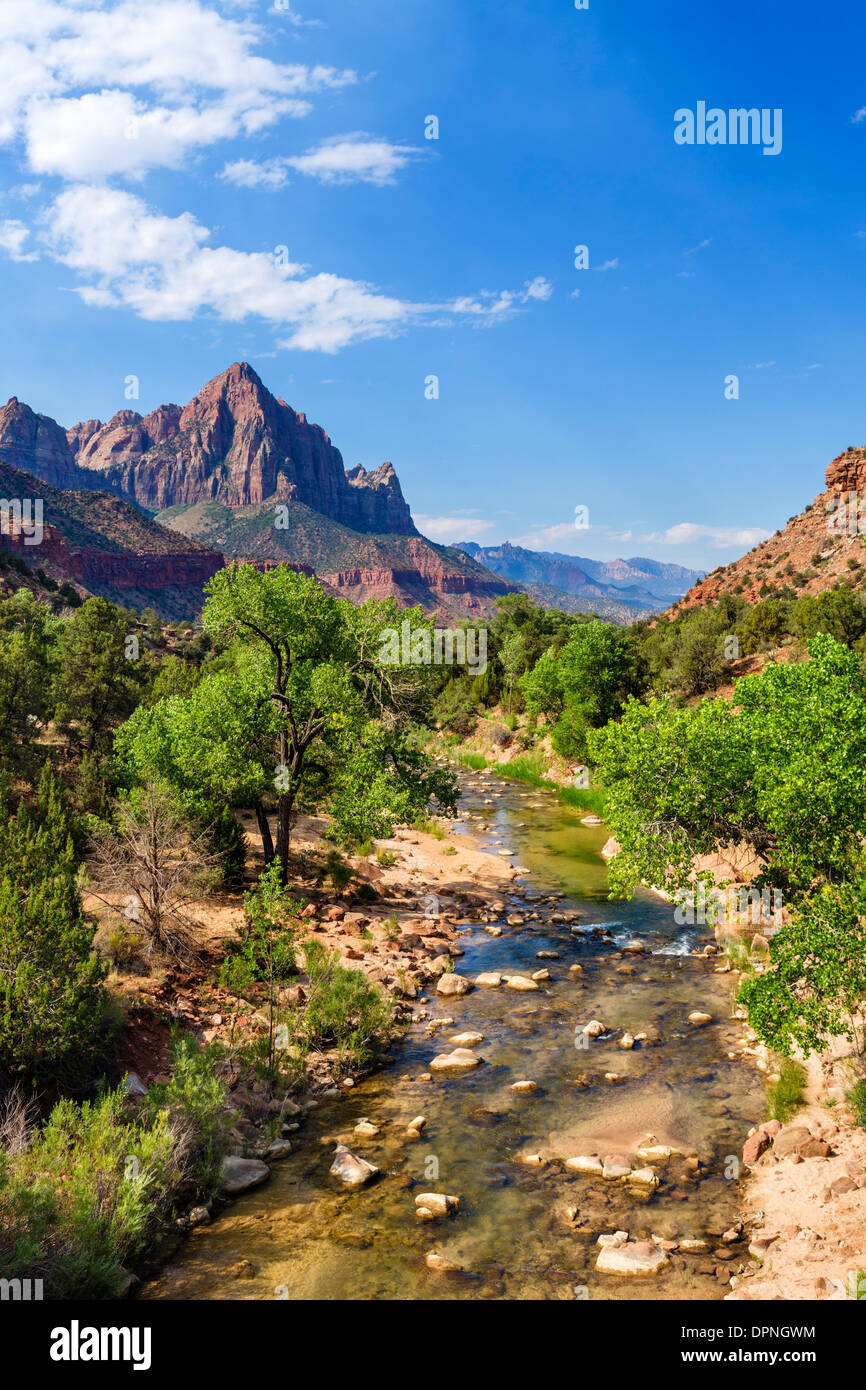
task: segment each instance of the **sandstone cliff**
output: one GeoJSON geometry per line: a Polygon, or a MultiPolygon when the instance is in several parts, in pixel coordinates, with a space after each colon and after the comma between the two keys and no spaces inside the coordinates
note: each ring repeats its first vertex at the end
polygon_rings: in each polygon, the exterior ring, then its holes
{"type": "Polygon", "coordinates": [[[799,514],[790,518],[786,526],[731,564],[717,568],[688,591],[677,607],[688,608],[715,601],[722,593],[739,593],[751,604],[780,592],[798,597],[818,592],[844,581],[861,591],[866,581],[866,449],[850,448],[832,460],[825,473],[826,488],[799,514]]]}

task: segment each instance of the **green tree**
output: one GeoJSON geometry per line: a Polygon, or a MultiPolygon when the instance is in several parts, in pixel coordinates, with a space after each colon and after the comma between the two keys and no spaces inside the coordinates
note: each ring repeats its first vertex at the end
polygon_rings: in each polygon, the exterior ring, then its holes
{"type": "Polygon", "coordinates": [[[28,589],[20,589],[9,598],[0,600],[0,752],[4,766],[20,769],[29,767],[31,753],[39,727],[49,720],[52,711],[51,682],[57,631],[60,624],[46,605],[36,601],[28,589]]]}
{"type": "Polygon", "coordinates": [[[432,720],[432,667],[389,662],[382,632],[398,630],[402,620],[421,630],[426,622],[419,609],[401,613],[391,601],[358,607],[327,595],[316,580],[281,565],[263,573],[245,564],[220,571],[209,583],[203,622],[215,641],[228,645],[225,668],[205,676],[187,698],[173,696],[159,701],[151,710],[139,709],[116,736],[117,753],[133,775],[145,776],[148,769],[168,778],[205,820],[220,805],[248,806],[256,812],[267,864],[276,856],[287,874],[292,817],[300,805],[333,804],[339,834],[351,835],[354,825],[381,812],[380,825],[391,825],[391,816],[410,805],[418,815],[434,796],[447,812],[455,805],[454,777],[417,755],[410,737],[413,722],[432,720]],[[368,771],[373,756],[383,777],[359,777],[359,765],[368,771]],[[274,846],[267,811],[276,802],[277,834],[274,846]],[[339,788],[350,782],[357,792],[353,809],[339,788]]]}
{"type": "Polygon", "coordinates": [[[33,809],[21,803],[13,816],[7,790],[0,794],[0,1062],[0,1071],[7,1080],[22,1076],[38,1084],[50,1081],[76,1085],[87,1078],[98,1056],[102,1034],[105,966],[92,951],[94,927],[83,915],[76,877],[78,868],[72,838],[55,779],[46,768],[33,809]]]}
{"type": "Polygon", "coordinates": [[[56,703],[55,717],[66,735],[91,752],[108,747],[110,730],[136,707],[149,671],[137,649],[135,634],[130,633],[128,619],[120,610],[101,597],[86,599],[65,625],[59,644],[59,658],[55,689],[56,703]]]}
{"type": "MultiPolygon", "coordinates": [[[[694,857],[719,851],[732,842],[751,846],[762,865],[754,886],[780,889],[795,918],[793,927],[782,927],[773,940],[774,968],[752,998],[762,1001],[753,1023],[775,1045],[804,1038],[781,995],[810,1000],[812,1024],[834,1017],[833,991],[850,1003],[854,974],[843,968],[844,950],[860,938],[855,906],[863,873],[863,838],[866,827],[866,680],[859,655],[825,634],[809,643],[810,661],[797,664],[770,663],[762,672],[737,681],[732,699],[705,700],[695,708],[677,708],[665,698],[627,704],[622,720],[590,735],[590,745],[608,792],[606,815],[621,850],[610,866],[611,891],[629,895],[640,882],[668,890],[689,889],[694,857]],[[844,925],[847,947],[821,965],[808,958],[808,934],[823,918],[844,925]]],[[[826,930],[815,927],[811,941],[826,938],[826,930]]]]}
{"type": "Polygon", "coordinates": [[[808,642],[819,633],[826,633],[851,647],[866,631],[866,604],[846,585],[802,598],[795,606],[793,616],[793,628],[801,640],[808,642]]]}

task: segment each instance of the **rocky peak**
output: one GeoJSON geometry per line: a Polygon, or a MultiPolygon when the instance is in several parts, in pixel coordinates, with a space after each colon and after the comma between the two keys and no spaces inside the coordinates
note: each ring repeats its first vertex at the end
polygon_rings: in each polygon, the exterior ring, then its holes
{"type": "Polygon", "coordinates": [[[834,458],[828,467],[825,476],[827,489],[831,492],[866,491],[866,448],[849,447],[845,452],[834,458]]]}

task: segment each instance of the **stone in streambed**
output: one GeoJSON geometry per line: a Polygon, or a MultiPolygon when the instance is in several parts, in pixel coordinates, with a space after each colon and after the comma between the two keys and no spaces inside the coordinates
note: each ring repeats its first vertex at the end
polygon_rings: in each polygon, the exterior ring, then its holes
{"type": "Polygon", "coordinates": [[[461,996],[471,991],[474,987],[471,981],[457,974],[444,973],[437,982],[437,993],[446,996],[461,996]]]}
{"type": "Polygon", "coordinates": [[[520,991],[530,991],[539,989],[539,984],[534,978],[530,979],[524,976],[513,975],[505,978],[505,983],[508,988],[520,991]]]}
{"type": "Polygon", "coordinates": [[[416,1207],[419,1212],[424,1211],[429,1213],[435,1218],[445,1217],[456,1213],[459,1208],[459,1198],[453,1195],[433,1193],[419,1193],[414,1198],[416,1207]]]}
{"type": "Polygon", "coordinates": [[[442,1072],[461,1072],[469,1070],[481,1064],[482,1059],[469,1049],[457,1048],[449,1054],[442,1054],[432,1059],[429,1065],[431,1071],[442,1072]]]}
{"type": "Polygon", "coordinates": [[[649,1242],[639,1241],[603,1248],[600,1253],[596,1263],[596,1269],[602,1273],[614,1274],[630,1277],[650,1277],[659,1274],[670,1263],[667,1254],[660,1248],[649,1242]]]}
{"type": "Polygon", "coordinates": [[[478,1032],[467,1031],[454,1036],[450,1041],[457,1046],[463,1048],[473,1048],[481,1044],[484,1039],[484,1035],[478,1032]]]}
{"type": "Polygon", "coordinates": [[[379,1174],[378,1168],[352,1153],[345,1145],[336,1144],[334,1161],[329,1171],[331,1175],[336,1177],[346,1186],[352,1188],[360,1188],[379,1174]]]}
{"type": "Polygon", "coordinates": [[[221,1191],[225,1196],[235,1196],[245,1192],[267,1180],[270,1174],[269,1166],[258,1159],[246,1159],[235,1156],[229,1156],[224,1159],[222,1168],[221,1191]]]}
{"type": "Polygon", "coordinates": [[[501,974],[494,972],[483,972],[475,977],[475,984],[480,987],[497,987],[501,985],[502,979],[501,974]]]}
{"type": "Polygon", "coordinates": [[[568,1158],[565,1162],[565,1166],[568,1170],[586,1175],[597,1176],[603,1176],[603,1164],[598,1155],[578,1155],[568,1158]]]}

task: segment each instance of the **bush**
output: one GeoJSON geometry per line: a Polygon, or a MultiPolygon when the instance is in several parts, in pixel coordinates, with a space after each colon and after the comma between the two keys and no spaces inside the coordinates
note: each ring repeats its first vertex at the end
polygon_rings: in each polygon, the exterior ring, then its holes
{"type": "Polygon", "coordinates": [[[309,987],[306,1009],[296,1022],[296,1038],[307,1048],[336,1047],[340,1064],[352,1071],[358,1071],[370,1063],[387,1045],[394,1027],[393,1000],[361,972],[340,966],[337,952],[332,953],[312,937],[303,943],[309,987]]]}
{"type": "Polygon", "coordinates": [[[230,1119],[225,1109],[226,1086],[217,1073],[220,1050],[214,1047],[201,1048],[194,1038],[188,1035],[174,1038],[171,1074],[168,1082],[151,1085],[147,1099],[147,1105],[152,1124],[157,1124],[162,1114],[166,1115],[175,1145],[173,1159],[179,1182],[192,1188],[191,1196],[206,1197],[218,1189],[223,1161],[229,1142],[230,1119]]]}
{"type": "Polygon", "coordinates": [[[786,1123],[802,1104],[806,1077],[804,1068],[796,1061],[786,1056],[781,1062],[778,1082],[771,1083],[767,1098],[767,1117],[786,1123]]]}
{"type": "Polygon", "coordinates": [[[44,1128],[33,1136],[31,1144],[15,1154],[4,1153],[0,1166],[0,1273],[3,1277],[42,1278],[49,1298],[104,1298],[116,1295],[124,1275],[124,1265],[141,1252],[156,1226],[175,1177],[174,1141],[165,1115],[145,1129],[128,1113],[125,1095],[119,1089],[80,1106],[67,1098],[54,1107],[44,1128]]]}
{"type": "Polygon", "coordinates": [[[93,1072],[103,1039],[104,981],[107,967],[93,951],[94,927],[83,915],[76,879],[77,865],[69,823],[60,802],[59,787],[46,768],[33,810],[22,804],[10,819],[8,798],[0,787],[0,1070],[7,1078],[26,1077],[36,1083],[50,1081],[72,1086],[85,1082],[93,1072]]]}
{"type": "Polygon", "coordinates": [[[48,1298],[106,1298],[118,1294],[130,1262],[140,1256],[182,1196],[210,1195],[217,1187],[227,1140],[224,1085],[217,1079],[215,1053],[200,1050],[191,1038],[175,1042],[171,1079],[161,1087],[153,1087],[138,1110],[134,1110],[123,1088],[110,1091],[93,1102],[60,1101],[42,1129],[22,1135],[19,1127],[5,1126],[0,1154],[0,1278],[42,1278],[48,1298]]]}

